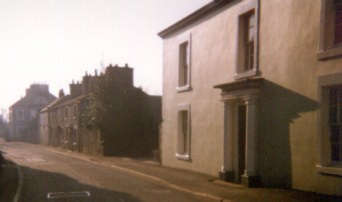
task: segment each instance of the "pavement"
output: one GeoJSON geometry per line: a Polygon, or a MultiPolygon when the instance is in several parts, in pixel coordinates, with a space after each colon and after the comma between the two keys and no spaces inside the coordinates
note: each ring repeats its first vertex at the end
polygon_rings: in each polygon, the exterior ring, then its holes
{"type": "Polygon", "coordinates": [[[18,176],[17,169],[16,165],[11,162],[5,162],[2,166],[1,164],[0,173],[0,202],[4,202],[11,201],[14,199],[17,189],[18,185],[18,176]]]}
{"type": "Polygon", "coordinates": [[[246,188],[240,185],[223,182],[212,176],[202,174],[178,169],[164,167],[153,161],[146,159],[137,159],[113,157],[89,156],[84,154],[68,151],[61,149],[39,145],[35,145],[24,143],[0,143],[0,150],[7,152],[6,157],[10,159],[20,166],[23,173],[23,186],[19,201],[23,202],[38,201],[83,201],[157,201],[222,201],[226,202],[241,201],[268,201],[272,202],[291,201],[342,201],[342,198],[327,196],[306,192],[280,189],[258,188],[246,188]]]}

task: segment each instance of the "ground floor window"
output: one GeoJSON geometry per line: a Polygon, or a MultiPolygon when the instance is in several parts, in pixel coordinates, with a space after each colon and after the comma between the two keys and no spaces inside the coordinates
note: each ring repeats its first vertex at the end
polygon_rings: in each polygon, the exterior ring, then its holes
{"type": "Polygon", "coordinates": [[[329,123],[330,135],[331,157],[331,161],[334,162],[338,162],[342,161],[342,86],[334,86],[336,87],[331,87],[329,90],[329,123]]]}
{"type": "Polygon", "coordinates": [[[177,150],[176,157],[183,160],[189,160],[190,158],[190,145],[191,135],[190,112],[190,108],[187,104],[186,106],[180,106],[180,108],[178,112],[178,126],[177,145],[177,150]]]}

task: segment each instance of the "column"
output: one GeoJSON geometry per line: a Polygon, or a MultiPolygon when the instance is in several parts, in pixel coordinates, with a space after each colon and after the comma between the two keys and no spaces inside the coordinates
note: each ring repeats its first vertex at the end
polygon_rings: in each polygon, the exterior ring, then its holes
{"type": "Polygon", "coordinates": [[[235,100],[226,100],[224,104],[224,127],[223,148],[223,164],[221,170],[221,174],[225,176],[221,177],[228,181],[234,181],[234,177],[233,158],[233,136],[236,129],[235,122],[236,111],[237,105],[235,100]]]}
{"type": "Polygon", "coordinates": [[[242,177],[242,183],[247,185],[248,186],[256,186],[257,181],[257,125],[257,97],[256,95],[252,95],[245,98],[244,97],[244,101],[246,105],[246,153],[245,160],[246,158],[245,166],[246,168],[242,177]]]}

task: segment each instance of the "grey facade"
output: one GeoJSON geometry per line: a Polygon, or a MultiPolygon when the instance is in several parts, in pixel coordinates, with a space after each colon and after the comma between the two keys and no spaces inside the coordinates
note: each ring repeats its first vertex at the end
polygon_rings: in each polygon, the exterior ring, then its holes
{"type": "Polygon", "coordinates": [[[9,121],[10,129],[10,135],[9,139],[15,141],[24,141],[34,143],[39,143],[39,132],[38,128],[39,122],[39,111],[48,104],[53,101],[56,97],[50,93],[48,85],[42,84],[32,84],[26,91],[26,95],[10,107],[9,121]]]}

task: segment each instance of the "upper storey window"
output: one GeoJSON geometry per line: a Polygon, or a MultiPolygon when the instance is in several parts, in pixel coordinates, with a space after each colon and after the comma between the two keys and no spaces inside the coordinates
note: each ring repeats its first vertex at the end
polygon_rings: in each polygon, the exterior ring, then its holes
{"type": "Polygon", "coordinates": [[[335,0],[335,7],[334,5],[335,13],[334,11],[335,17],[335,32],[334,43],[337,44],[341,44],[342,42],[342,1],[340,0],[335,0]]]}
{"type": "Polygon", "coordinates": [[[179,41],[178,48],[178,86],[177,88],[178,92],[187,91],[191,89],[190,77],[191,75],[191,36],[189,32],[181,37],[181,40],[179,41]]]}
{"type": "Polygon", "coordinates": [[[237,44],[237,52],[236,73],[235,78],[238,79],[249,77],[256,76],[258,72],[258,48],[257,50],[258,44],[258,6],[257,1],[250,1],[241,8],[238,15],[238,21],[237,44]]]}
{"type": "Polygon", "coordinates": [[[246,15],[244,20],[245,28],[245,52],[245,61],[244,68],[245,66],[245,71],[252,70],[254,65],[254,56],[255,48],[254,50],[255,34],[255,17],[254,12],[252,12],[247,15],[246,15]]]}
{"type": "Polygon", "coordinates": [[[342,0],[322,0],[321,19],[321,24],[320,31],[321,33],[320,38],[318,58],[323,60],[324,59],[328,59],[342,56],[342,0]]]}
{"type": "Polygon", "coordinates": [[[189,72],[189,42],[187,41],[183,43],[182,43],[179,48],[179,87],[189,85],[189,81],[188,76],[189,72]]]}

